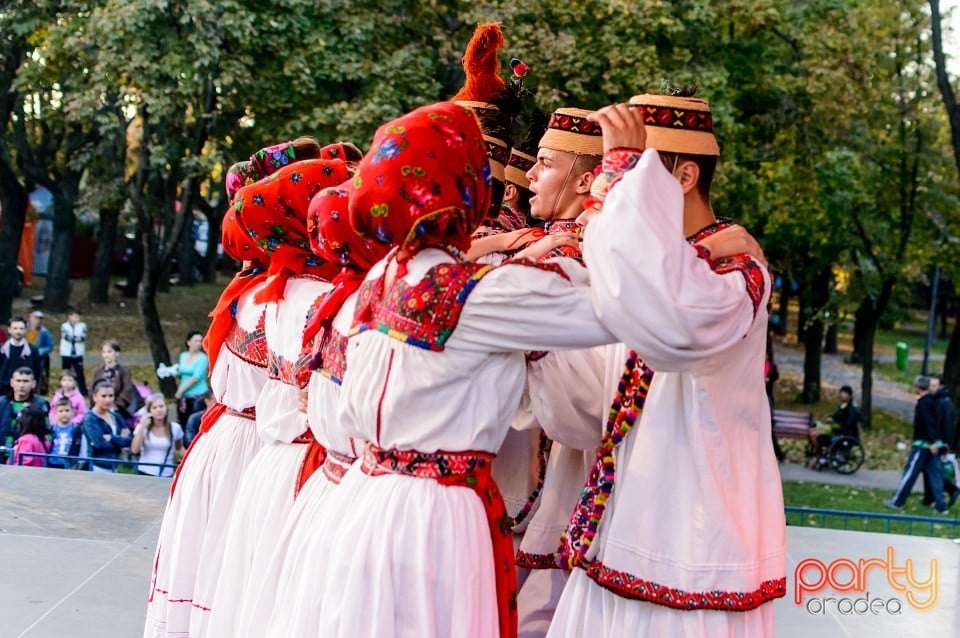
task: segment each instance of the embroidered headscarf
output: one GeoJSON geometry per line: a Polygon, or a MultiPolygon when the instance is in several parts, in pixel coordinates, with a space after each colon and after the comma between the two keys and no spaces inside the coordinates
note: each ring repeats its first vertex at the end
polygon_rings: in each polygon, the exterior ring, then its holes
{"type": "Polygon", "coordinates": [[[350,223],[360,235],[384,244],[399,246],[398,261],[402,266],[408,258],[426,246],[451,247],[464,251],[469,248],[471,232],[485,219],[491,198],[491,171],[486,152],[486,146],[475,116],[467,109],[449,101],[422,107],[384,125],[377,131],[370,150],[361,162],[352,184],[354,191],[350,198],[350,223]]]}
{"type": "Polygon", "coordinates": [[[204,349],[208,354],[210,371],[214,368],[219,353],[233,323],[237,300],[247,291],[262,284],[267,279],[266,266],[268,259],[249,236],[232,209],[228,209],[222,224],[222,243],[225,253],[234,259],[241,261],[252,261],[256,264],[254,268],[245,270],[237,274],[225,288],[213,310],[209,314],[211,322],[203,342],[204,349]]]}
{"type": "Polygon", "coordinates": [[[322,160],[316,159],[296,162],[278,171],[268,178],[242,188],[235,197],[233,209],[249,236],[264,255],[269,256],[268,281],[254,299],[259,303],[281,300],[288,277],[308,274],[330,281],[339,269],[337,265],[320,259],[310,250],[306,224],[307,211],[311,197],[324,188],[341,183],[349,177],[346,163],[340,160],[322,160]]]}
{"type": "MultiPolygon", "coordinates": [[[[352,186],[348,183],[339,187],[325,189],[313,198],[308,211],[307,226],[312,250],[322,259],[340,266],[341,270],[332,281],[333,286],[309,323],[304,334],[304,345],[308,344],[322,329],[327,329],[347,298],[359,288],[368,270],[389,252],[389,246],[358,235],[351,226],[348,219],[349,200],[352,186]]],[[[315,369],[322,363],[316,355],[310,366],[315,369]]]]}
{"type": "Polygon", "coordinates": [[[246,161],[236,163],[228,169],[225,179],[225,187],[228,199],[232,200],[239,189],[269,176],[293,162],[312,158],[333,159],[343,159],[344,144],[339,142],[321,148],[318,142],[313,138],[304,136],[296,139],[260,149],[246,161]]]}

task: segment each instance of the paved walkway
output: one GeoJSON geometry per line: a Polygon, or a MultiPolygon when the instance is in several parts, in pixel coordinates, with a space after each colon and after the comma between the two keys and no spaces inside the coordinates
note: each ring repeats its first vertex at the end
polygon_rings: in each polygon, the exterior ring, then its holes
{"type": "MultiPolygon", "coordinates": [[[[883,489],[896,490],[902,472],[896,471],[871,470],[863,468],[850,475],[844,475],[828,470],[819,471],[810,469],[801,464],[785,462],[780,464],[781,477],[783,481],[801,481],[805,482],[877,489],[883,489]]],[[[919,480],[914,484],[913,492],[923,492],[923,482],[919,480]]]]}

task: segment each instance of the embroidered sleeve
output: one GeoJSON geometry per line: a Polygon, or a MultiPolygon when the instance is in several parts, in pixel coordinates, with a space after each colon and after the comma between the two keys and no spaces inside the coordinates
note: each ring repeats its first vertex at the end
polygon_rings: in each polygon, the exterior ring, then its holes
{"type": "Polygon", "coordinates": [[[604,154],[602,162],[602,170],[608,182],[608,189],[617,183],[627,171],[636,166],[642,154],[641,150],[629,148],[616,148],[608,151],[604,154]]]}
{"type": "MultiPolygon", "coordinates": [[[[743,275],[746,286],[746,292],[753,306],[753,312],[754,318],[764,300],[765,284],[763,269],[755,260],[743,257],[721,258],[712,263],[713,270],[719,274],[726,274],[732,272],[739,272],[743,275]]],[[[698,245],[694,245],[698,248],[703,249],[698,245]]],[[[709,262],[709,250],[707,258],[709,262]]]]}

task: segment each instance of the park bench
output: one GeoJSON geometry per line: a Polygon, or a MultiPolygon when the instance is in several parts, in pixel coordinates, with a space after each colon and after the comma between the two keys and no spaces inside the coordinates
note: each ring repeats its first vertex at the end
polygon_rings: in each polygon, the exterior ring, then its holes
{"type": "Polygon", "coordinates": [[[807,440],[809,436],[809,431],[814,425],[814,418],[812,413],[793,411],[775,409],[773,413],[773,434],[776,438],[801,439],[807,440]]]}

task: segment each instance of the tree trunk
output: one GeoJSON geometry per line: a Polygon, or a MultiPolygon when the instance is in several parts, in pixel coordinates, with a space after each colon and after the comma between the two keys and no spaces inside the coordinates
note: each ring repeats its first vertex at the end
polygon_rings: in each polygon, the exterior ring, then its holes
{"type": "Polygon", "coordinates": [[[871,430],[872,420],[872,390],[873,380],[872,376],[873,366],[873,355],[876,331],[879,320],[879,313],[873,312],[873,304],[869,303],[869,310],[864,313],[864,323],[862,331],[862,343],[863,347],[862,358],[861,407],[864,429],[871,430]]]}
{"type": "Polygon", "coordinates": [[[872,301],[867,297],[861,303],[855,312],[854,318],[854,322],[852,351],[849,359],[849,363],[858,364],[865,360],[864,359],[866,355],[865,331],[867,327],[866,325],[872,315],[873,311],[872,301]]]}
{"type": "Polygon", "coordinates": [[[808,322],[804,334],[805,355],[804,360],[804,378],[800,401],[804,403],[815,403],[819,400],[821,393],[821,379],[822,345],[825,328],[821,312],[829,299],[830,269],[825,269],[817,274],[813,281],[805,289],[800,299],[802,307],[809,308],[810,315],[816,318],[808,322]]]}
{"type": "Polygon", "coordinates": [[[824,354],[837,354],[838,350],[838,324],[834,321],[829,326],[826,333],[823,350],[824,354]]]}
{"type": "Polygon", "coordinates": [[[65,311],[70,303],[70,265],[75,221],[74,206],[77,193],[76,185],[68,179],[62,180],[62,187],[57,189],[54,195],[53,230],[50,258],[44,291],[43,305],[46,309],[59,312],[65,311]]]}
{"type": "MultiPolygon", "coordinates": [[[[155,367],[162,363],[169,364],[171,361],[156,303],[156,296],[161,273],[156,257],[158,249],[156,236],[152,233],[144,233],[142,238],[143,244],[143,274],[138,288],[137,297],[138,311],[142,321],[155,367]]],[[[176,380],[171,377],[159,380],[161,391],[170,399],[176,392],[176,380]]]]}
{"type": "MultiPolygon", "coordinates": [[[[953,330],[947,348],[943,371],[943,383],[948,387],[954,406],[960,406],[960,316],[956,319],[953,330]]],[[[956,451],[957,441],[952,441],[950,446],[956,451]]],[[[957,305],[958,313],[960,315],[960,305],[957,305]]],[[[957,437],[960,442],[960,432],[957,437]]]]}
{"type": "Polygon", "coordinates": [[[12,307],[17,287],[19,275],[16,266],[28,202],[28,194],[13,173],[11,167],[0,157],[0,321],[5,322],[12,314],[12,307]]]}
{"type": "Polygon", "coordinates": [[[139,285],[143,278],[144,251],[143,248],[143,235],[138,227],[131,249],[127,264],[128,269],[126,282],[124,290],[124,297],[129,298],[136,298],[138,295],[139,285]]]}
{"type": "Polygon", "coordinates": [[[804,294],[800,294],[798,297],[798,309],[797,332],[796,331],[798,343],[806,343],[806,335],[808,316],[808,310],[804,294]]]}
{"type": "Polygon", "coordinates": [[[195,253],[194,248],[192,219],[188,218],[186,223],[187,227],[181,238],[178,253],[178,285],[183,286],[193,286],[197,280],[194,275],[195,261],[195,253]]]}
{"type": "Polygon", "coordinates": [[[89,284],[88,300],[93,304],[106,304],[109,300],[109,291],[111,279],[111,259],[116,240],[120,209],[107,209],[100,212],[100,233],[89,284]]]}

